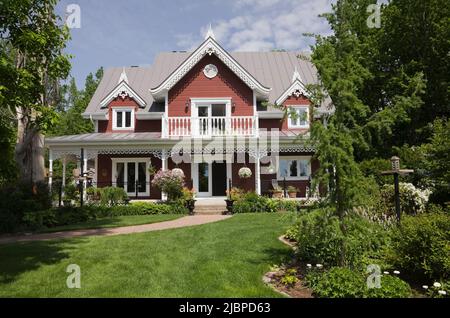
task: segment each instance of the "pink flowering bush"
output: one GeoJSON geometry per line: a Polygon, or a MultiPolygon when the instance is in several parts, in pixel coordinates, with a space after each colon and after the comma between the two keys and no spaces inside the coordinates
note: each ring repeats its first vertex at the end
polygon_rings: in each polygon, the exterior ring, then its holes
{"type": "Polygon", "coordinates": [[[152,185],[156,187],[161,191],[166,193],[169,201],[174,201],[178,199],[182,196],[183,192],[182,192],[184,184],[184,178],[179,173],[175,173],[171,170],[159,170],[155,175],[152,181],[152,185]]]}

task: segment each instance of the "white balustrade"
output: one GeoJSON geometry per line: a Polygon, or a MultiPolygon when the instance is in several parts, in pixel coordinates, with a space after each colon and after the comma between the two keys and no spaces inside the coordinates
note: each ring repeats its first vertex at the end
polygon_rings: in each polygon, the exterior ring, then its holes
{"type": "Polygon", "coordinates": [[[164,117],[162,131],[164,137],[186,136],[201,137],[224,136],[254,136],[257,132],[257,116],[242,116],[220,117],[189,117],[164,117]]]}

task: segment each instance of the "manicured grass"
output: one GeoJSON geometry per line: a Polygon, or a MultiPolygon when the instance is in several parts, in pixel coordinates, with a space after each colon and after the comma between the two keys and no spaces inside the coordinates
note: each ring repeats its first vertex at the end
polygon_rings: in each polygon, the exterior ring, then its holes
{"type": "Polygon", "coordinates": [[[285,216],[278,214],[242,214],[223,221],[198,226],[168,230],[106,237],[91,237],[0,245],[0,297],[164,297],[281,297],[262,282],[262,275],[267,272],[272,264],[278,264],[291,254],[291,250],[277,239],[288,225],[285,216]],[[69,264],[78,264],[81,269],[81,289],[66,288],[66,269],[69,264]]]}
{"type": "Polygon", "coordinates": [[[109,228],[134,225],[148,224],[172,220],[185,216],[181,214],[174,214],[172,215],[164,214],[162,215],[144,215],[122,216],[102,218],[95,220],[91,220],[86,222],[44,229],[45,230],[38,231],[44,233],[63,231],[83,229],[100,228],[109,228]]]}

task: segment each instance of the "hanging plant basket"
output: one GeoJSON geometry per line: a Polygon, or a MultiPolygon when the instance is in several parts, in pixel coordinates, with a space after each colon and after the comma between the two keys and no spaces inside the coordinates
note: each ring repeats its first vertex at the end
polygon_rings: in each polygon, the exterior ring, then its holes
{"type": "Polygon", "coordinates": [[[239,169],[238,174],[241,179],[246,179],[251,177],[252,175],[251,169],[247,167],[243,167],[239,169]]]}
{"type": "Polygon", "coordinates": [[[185,176],[183,170],[179,168],[175,168],[171,170],[173,171],[172,172],[173,176],[184,178],[185,176]]]}

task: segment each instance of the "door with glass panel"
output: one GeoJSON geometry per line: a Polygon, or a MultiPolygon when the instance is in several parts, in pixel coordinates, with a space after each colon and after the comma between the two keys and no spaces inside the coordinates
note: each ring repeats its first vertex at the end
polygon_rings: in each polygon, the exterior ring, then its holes
{"type": "Polygon", "coordinates": [[[116,161],[114,166],[115,174],[115,185],[122,188],[126,191],[128,195],[133,197],[138,196],[148,196],[148,177],[147,179],[148,161],[116,161]]]}
{"type": "Polygon", "coordinates": [[[225,135],[226,131],[226,104],[210,104],[208,105],[201,105],[197,106],[198,128],[198,134],[201,136],[216,136],[225,135]]]}
{"type": "Polygon", "coordinates": [[[198,115],[198,134],[201,136],[205,136],[210,135],[209,128],[210,127],[209,123],[210,111],[210,107],[208,106],[199,106],[197,110],[198,110],[197,117],[198,115]]]}

